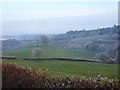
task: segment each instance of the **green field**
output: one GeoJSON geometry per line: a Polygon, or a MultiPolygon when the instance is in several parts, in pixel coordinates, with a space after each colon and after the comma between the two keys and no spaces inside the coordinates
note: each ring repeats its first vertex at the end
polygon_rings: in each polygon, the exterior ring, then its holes
{"type": "MultiPolygon", "coordinates": [[[[73,49],[58,48],[52,47],[47,47],[41,46],[43,47],[39,47],[43,50],[43,54],[39,57],[46,57],[44,58],[48,57],[52,57],[53,58],[58,57],[73,58],[84,58],[93,59],[96,53],[95,52],[85,51],[84,51],[73,49]]],[[[18,48],[11,50],[7,51],[3,51],[3,55],[10,56],[17,56],[15,57],[21,58],[32,57],[32,49],[37,47],[20,47],[22,48],[18,48]]]]}
{"type": "MultiPolygon", "coordinates": [[[[20,48],[17,48],[9,51],[5,51],[4,50],[3,55],[10,56],[15,56],[19,59],[17,60],[3,60],[3,63],[15,63],[21,66],[27,66],[32,68],[36,68],[37,70],[41,70],[45,72],[50,76],[66,76],[66,75],[70,76],[74,75],[75,76],[80,76],[95,77],[99,75],[99,74],[103,76],[104,77],[112,78],[117,77],[118,68],[116,64],[107,64],[91,62],[86,62],[80,61],[82,62],[65,61],[33,61],[24,61],[20,58],[28,58],[26,57],[32,58],[32,49],[37,47],[24,47],[20,48]]],[[[44,58],[50,57],[54,58],[57,57],[74,58],[84,58],[93,59],[96,53],[95,52],[83,51],[72,49],[59,48],[51,47],[39,47],[43,50],[43,54],[39,57],[46,57],[44,58]]]]}
{"type": "Polygon", "coordinates": [[[20,66],[27,66],[32,68],[36,68],[39,72],[39,69],[41,72],[41,70],[45,72],[50,76],[66,76],[66,75],[70,76],[74,75],[75,76],[80,76],[95,77],[99,75],[103,76],[103,77],[107,76],[105,77],[112,78],[117,77],[117,75],[118,69],[117,64],[105,64],[101,63],[85,62],[80,61],[82,62],[63,61],[31,61],[15,60],[3,60],[3,63],[15,63],[20,66]]]}

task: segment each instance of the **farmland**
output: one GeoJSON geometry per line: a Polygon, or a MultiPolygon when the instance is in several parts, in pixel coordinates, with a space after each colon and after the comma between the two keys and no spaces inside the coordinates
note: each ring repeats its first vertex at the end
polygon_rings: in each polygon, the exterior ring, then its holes
{"type": "MultiPolygon", "coordinates": [[[[41,71],[41,70],[45,72],[50,76],[67,76],[65,75],[72,76],[84,76],[82,75],[89,77],[96,77],[98,75],[102,75],[104,77],[112,78],[117,77],[117,74],[118,68],[116,64],[106,64],[94,62],[86,62],[80,61],[82,62],[65,61],[47,61],[49,60],[41,61],[31,61],[21,60],[21,58],[33,58],[32,53],[32,49],[37,47],[20,47],[22,48],[17,48],[12,50],[3,52],[3,55],[9,56],[13,56],[17,57],[17,60],[3,60],[2,64],[11,63],[15,63],[19,65],[19,66],[23,66],[23,67],[27,66],[33,68],[34,68],[39,71],[41,71]]],[[[48,47],[43,46],[39,47],[43,50],[43,54],[39,57],[45,58],[43,57],[47,58],[52,57],[52,58],[57,57],[73,58],[86,58],[90,59],[94,58],[95,54],[96,54],[95,52],[83,51],[72,49],[58,48],[52,47],[48,47]],[[92,58],[89,58],[90,57],[92,58]]]]}
{"type": "MultiPolygon", "coordinates": [[[[34,88],[39,87],[39,88],[43,87],[52,88],[54,87],[59,88],[74,87],[85,88],[92,87],[90,88],[96,87],[94,88],[105,87],[103,88],[107,87],[111,88],[116,87],[118,88],[118,82],[119,82],[117,78],[118,76],[118,65],[116,64],[106,64],[98,62],[72,61],[51,60],[23,60],[23,58],[37,58],[32,56],[32,50],[33,48],[37,48],[39,47],[20,47],[22,48],[17,48],[9,51],[5,51],[4,50],[3,55],[8,56],[14,56],[18,59],[12,60],[11,58],[10,60],[4,59],[2,61],[2,65],[4,66],[2,70],[3,70],[3,82],[4,87],[21,87],[34,88]]],[[[74,49],[68,49],[62,48],[48,47],[42,46],[40,47],[43,51],[43,52],[41,56],[38,58],[71,58],[75,60],[77,58],[82,58],[94,60],[95,52],[85,51],[78,50],[74,49]]]]}
{"type": "MultiPolygon", "coordinates": [[[[98,87],[96,88],[103,87],[110,87],[108,88],[117,87],[118,89],[118,65],[114,63],[115,64],[106,64],[99,61],[97,60],[96,62],[95,56],[98,52],[93,51],[89,50],[76,49],[71,48],[67,48],[48,46],[40,45],[42,46],[29,46],[19,47],[9,50],[3,51],[2,53],[3,57],[12,57],[15,59],[14,60],[10,58],[4,58],[2,61],[3,71],[4,77],[2,77],[3,79],[3,83],[5,86],[6,87],[37,87],[85,87],[83,88],[90,87],[98,87]],[[39,57],[37,56],[33,56],[31,52],[37,48],[38,50],[38,47],[41,51],[42,52],[39,57]],[[30,81],[32,80],[33,82],[30,81]],[[10,83],[12,84],[7,84],[10,83]],[[61,59],[62,57],[62,61],[61,59]]],[[[86,41],[88,39],[87,37],[86,41]]],[[[80,42],[82,41],[77,41],[80,42]]]]}
{"type": "MultiPolygon", "coordinates": [[[[93,59],[96,53],[95,52],[85,51],[78,50],[74,49],[68,49],[64,48],[50,47],[40,46],[39,49],[40,47],[43,51],[43,54],[39,57],[46,57],[44,58],[52,57],[53,58],[58,57],[73,58],[84,58],[93,59]]],[[[15,56],[19,58],[33,57],[32,56],[32,49],[37,47],[19,47],[21,48],[12,49],[14,50],[5,51],[4,50],[3,55],[11,56],[15,56]]]]}
{"type": "Polygon", "coordinates": [[[43,71],[47,73],[50,76],[57,76],[59,77],[68,76],[72,77],[70,76],[82,76],[93,77],[93,78],[99,75],[103,76],[104,77],[112,78],[117,77],[118,68],[116,64],[105,64],[101,63],[87,62],[81,62],[83,61],[79,62],[63,61],[31,61],[15,60],[3,60],[2,64],[3,63],[4,64],[11,63],[15,63],[20,66],[26,67],[27,66],[33,68],[34,68],[39,71],[43,71]]]}

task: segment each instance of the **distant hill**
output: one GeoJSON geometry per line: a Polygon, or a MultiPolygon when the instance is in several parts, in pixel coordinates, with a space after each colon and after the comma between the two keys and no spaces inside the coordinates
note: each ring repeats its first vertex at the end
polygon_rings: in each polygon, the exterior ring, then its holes
{"type": "Polygon", "coordinates": [[[25,34],[21,35],[15,35],[17,36],[11,35],[5,35],[1,37],[7,39],[9,40],[10,39],[23,40],[31,40],[35,39],[37,35],[41,35],[39,34],[25,34]]]}
{"type": "Polygon", "coordinates": [[[93,51],[98,52],[105,52],[112,56],[113,58],[115,55],[115,50],[118,40],[118,27],[120,27],[115,25],[112,27],[100,28],[92,30],[73,30],[66,32],[67,33],[57,35],[53,37],[53,42],[52,40],[51,45],[53,45],[59,47],[71,48],[78,49],[93,51]]]}
{"type": "Polygon", "coordinates": [[[80,30],[73,30],[69,31],[64,34],[60,34],[55,37],[55,39],[61,40],[60,39],[62,40],[63,38],[63,40],[66,39],[71,39],[75,38],[88,37],[97,36],[108,35],[112,35],[112,37],[115,36],[113,37],[117,37],[118,31],[118,26],[114,25],[114,27],[100,28],[99,28],[92,30],[84,30],[86,29],[80,30]]]}
{"type": "MultiPolygon", "coordinates": [[[[56,35],[47,35],[50,41],[49,40],[48,46],[57,47],[67,48],[74,49],[82,50],[86,50],[94,52],[105,52],[111,56],[113,58],[114,58],[116,53],[118,40],[119,36],[118,34],[119,32],[118,30],[119,26],[115,25],[113,27],[99,28],[91,30],[84,30],[86,29],[80,30],[71,30],[65,33],[56,35]]],[[[2,47],[3,45],[2,50],[5,51],[3,50],[8,50],[19,47],[31,46],[35,46],[37,45],[35,39],[38,35],[40,36],[41,34],[34,34],[28,35],[30,34],[23,34],[25,35],[15,36],[2,36],[5,38],[16,38],[14,39],[13,39],[2,41],[2,47]]]]}

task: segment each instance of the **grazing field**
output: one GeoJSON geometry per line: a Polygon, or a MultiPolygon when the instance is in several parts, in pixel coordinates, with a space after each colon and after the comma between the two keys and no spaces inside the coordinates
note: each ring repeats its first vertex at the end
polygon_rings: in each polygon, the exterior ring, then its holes
{"type": "MultiPolygon", "coordinates": [[[[27,66],[33,68],[34,68],[39,71],[43,71],[47,73],[49,77],[50,76],[58,76],[60,77],[67,76],[67,75],[71,77],[72,76],[80,76],[95,77],[99,75],[103,76],[104,77],[112,78],[117,77],[118,69],[117,64],[107,64],[91,62],[87,62],[79,61],[81,62],[65,61],[47,61],[49,60],[41,61],[29,61],[23,60],[21,59],[20,58],[32,58],[32,49],[37,47],[23,47],[21,48],[17,48],[9,51],[5,51],[4,50],[3,55],[10,56],[14,56],[18,58],[19,58],[19,59],[15,60],[3,60],[2,64],[9,63],[15,63],[19,65],[19,66],[23,66],[23,67],[27,66]]],[[[42,47],[44,46],[40,47],[43,51],[43,54],[39,57],[43,57],[47,58],[49,57],[54,58],[58,57],[73,58],[84,58],[93,59],[96,53],[95,52],[83,51],[72,49],[59,48],[51,47],[42,47]]]]}
{"type": "MultiPolygon", "coordinates": [[[[42,47],[44,46],[40,47],[43,51],[43,54],[39,57],[46,57],[44,58],[51,57],[53,58],[58,57],[73,58],[82,58],[93,59],[96,53],[95,52],[85,51],[84,51],[73,49],[58,48],[52,47],[42,47]]],[[[25,58],[30,57],[31,59],[32,55],[32,49],[37,47],[20,47],[22,48],[18,48],[11,50],[7,51],[3,51],[3,55],[11,56],[15,56],[19,58],[25,58]]]]}
{"type": "Polygon", "coordinates": [[[3,62],[3,64],[10,63],[16,63],[17,65],[25,67],[26,66],[37,69],[39,71],[43,71],[47,73],[49,77],[50,76],[59,76],[59,77],[63,76],[67,76],[67,75],[71,77],[72,75],[77,76],[82,76],[93,77],[93,78],[98,76],[99,75],[100,75],[104,77],[113,78],[118,76],[118,68],[117,64],[105,64],[101,63],[87,62],[81,62],[83,61],[79,62],[63,61],[31,61],[15,60],[3,60],[2,64],[3,62]]]}

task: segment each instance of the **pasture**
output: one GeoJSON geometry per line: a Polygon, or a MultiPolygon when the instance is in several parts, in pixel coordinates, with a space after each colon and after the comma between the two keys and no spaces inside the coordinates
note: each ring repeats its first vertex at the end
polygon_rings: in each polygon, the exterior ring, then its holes
{"type": "Polygon", "coordinates": [[[86,62],[80,61],[82,62],[65,61],[28,61],[24,60],[26,61],[20,60],[3,60],[2,64],[3,62],[3,64],[10,63],[15,63],[20,66],[24,67],[28,66],[29,67],[34,68],[39,71],[42,71],[48,74],[48,76],[54,76],[59,77],[68,76],[72,77],[70,76],[84,76],[91,77],[93,78],[99,76],[97,75],[101,75],[103,77],[113,78],[118,76],[118,65],[116,64],[106,64],[100,63],[90,62],[86,62]]]}
{"type": "MultiPolygon", "coordinates": [[[[94,59],[94,57],[96,53],[95,52],[85,51],[78,50],[74,49],[68,49],[64,48],[50,47],[41,46],[36,48],[41,48],[43,50],[43,54],[39,57],[49,58],[50,57],[55,58],[59,57],[70,58],[74,58],[72,59],[77,58],[81,58],[94,59]]],[[[34,47],[22,47],[14,49],[7,51],[3,51],[2,54],[8,56],[15,56],[19,58],[25,58],[29,57],[32,58],[32,49],[37,47],[32,46],[34,47]]]]}
{"type": "MultiPolygon", "coordinates": [[[[78,62],[68,61],[61,61],[57,60],[57,61],[44,60],[40,61],[36,61],[22,60],[22,58],[35,58],[32,55],[32,49],[37,47],[20,47],[22,48],[17,48],[9,51],[5,51],[4,50],[3,55],[9,56],[13,56],[17,57],[17,60],[2,60],[3,65],[4,64],[9,63],[15,63],[20,66],[26,67],[27,66],[31,68],[34,68],[39,71],[42,71],[48,74],[48,76],[54,76],[58,77],[69,76],[82,76],[93,77],[93,78],[98,76],[99,75],[100,75],[104,77],[112,78],[117,77],[118,73],[118,65],[116,64],[106,64],[94,62],[86,62],[82,61],[78,62]]],[[[72,59],[79,58],[85,58],[94,60],[95,52],[86,51],[82,51],[73,49],[67,49],[63,48],[49,47],[42,46],[40,47],[43,51],[43,54],[39,57],[44,58],[56,58],[60,57],[69,58],[74,58],[72,59]]]]}

